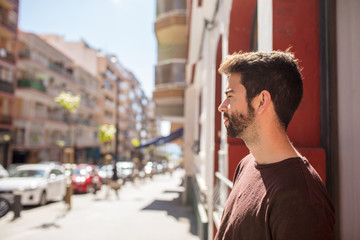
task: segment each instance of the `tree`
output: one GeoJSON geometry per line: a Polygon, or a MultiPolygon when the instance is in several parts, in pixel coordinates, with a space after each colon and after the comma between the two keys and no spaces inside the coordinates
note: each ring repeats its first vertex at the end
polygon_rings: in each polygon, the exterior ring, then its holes
{"type": "MultiPolygon", "coordinates": [[[[78,93],[78,95],[74,95],[70,92],[66,92],[62,91],[55,99],[55,102],[59,105],[65,109],[68,115],[68,118],[69,130],[71,126],[71,119],[70,115],[76,112],[79,105],[81,101],[81,97],[78,93]]],[[[71,207],[72,185],[71,177],[72,173],[72,169],[70,167],[70,183],[67,187],[66,192],[65,201],[68,205],[68,208],[70,211],[71,207]]],[[[70,162],[70,166],[72,166],[74,157],[74,151],[71,146],[71,148],[66,150],[70,150],[72,151],[68,151],[71,155],[70,157],[69,155],[70,162]]],[[[72,145],[73,143],[72,139],[71,139],[69,144],[72,145]]]]}
{"type": "MultiPolygon", "coordinates": [[[[106,144],[110,144],[111,140],[115,137],[115,133],[117,132],[116,127],[113,125],[108,124],[104,124],[99,127],[99,141],[104,143],[106,144]]],[[[116,195],[118,198],[118,190],[120,189],[121,183],[118,182],[117,172],[116,159],[113,164],[113,173],[112,180],[110,183],[111,188],[115,190],[116,195]]],[[[109,164],[110,158],[111,160],[110,154],[105,155],[105,164],[109,164]]],[[[106,196],[108,196],[109,192],[107,192],[106,196]]],[[[106,183],[109,184],[109,182],[106,183]]]]}
{"type": "Polygon", "coordinates": [[[66,92],[62,91],[55,99],[55,102],[60,105],[66,110],[70,113],[75,113],[81,101],[81,97],[79,94],[75,96],[70,92],[66,92]]]}
{"type": "Polygon", "coordinates": [[[116,131],[116,127],[115,129],[114,125],[106,124],[104,124],[99,127],[99,141],[101,142],[108,143],[114,138],[116,131]]]}

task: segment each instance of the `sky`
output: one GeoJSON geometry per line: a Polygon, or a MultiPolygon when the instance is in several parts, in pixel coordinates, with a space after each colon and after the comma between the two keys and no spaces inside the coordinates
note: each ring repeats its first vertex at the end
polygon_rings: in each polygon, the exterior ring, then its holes
{"type": "Polygon", "coordinates": [[[154,31],[154,26],[156,15],[156,0],[20,0],[18,28],[23,31],[38,34],[57,34],[63,37],[68,41],[78,41],[83,40],[93,48],[101,50],[109,54],[115,54],[126,69],[132,72],[140,82],[147,96],[151,98],[154,87],[154,69],[157,59],[157,48],[156,37],[154,31]]]}

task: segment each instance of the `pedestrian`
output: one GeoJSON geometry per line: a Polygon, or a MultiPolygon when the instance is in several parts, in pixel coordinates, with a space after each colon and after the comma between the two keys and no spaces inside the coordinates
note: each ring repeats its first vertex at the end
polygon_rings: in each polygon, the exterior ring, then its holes
{"type": "Polygon", "coordinates": [[[234,177],[232,190],[229,195],[215,239],[244,239],[255,240],[259,239],[309,240],[313,239],[322,240],[331,239],[335,221],[334,216],[334,208],[326,189],[319,176],[307,159],[294,148],[287,135],[286,130],[303,97],[303,88],[302,77],[297,62],[293,54],[288,51],[235,53],[228,56],[219,68],[219,73],[227,75],[226,97],[217,109],[222,113],[228,136],[232,138],[242,138],[250,152],[238,165],[234,177]]]}

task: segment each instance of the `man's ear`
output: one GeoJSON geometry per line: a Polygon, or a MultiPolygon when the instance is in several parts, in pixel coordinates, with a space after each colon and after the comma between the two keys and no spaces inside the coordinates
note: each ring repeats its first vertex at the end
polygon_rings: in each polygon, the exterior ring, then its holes
{"type": "Polygon", "coordinates": [[[263,90],[256,98],[257,98],[257,104],[256,102],[257,112],[258,114],[262,114],[269,106],[271,102],[271,95],[267,90],[263,90]]]}

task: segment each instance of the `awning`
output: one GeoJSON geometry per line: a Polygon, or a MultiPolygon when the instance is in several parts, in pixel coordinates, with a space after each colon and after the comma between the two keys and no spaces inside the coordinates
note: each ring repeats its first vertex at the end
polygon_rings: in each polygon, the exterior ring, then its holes
{"type": "Polygon", "coordinates": [[[141,148],[146,147],[152,145],[158,146],[161,145],[171,142],[179,138],[183,135],[183,128],[179,128],[179,129],[173,132],[169,135],[164,137],[160,137],[154,138],[138,146],[137,148],[141,148]]]}

